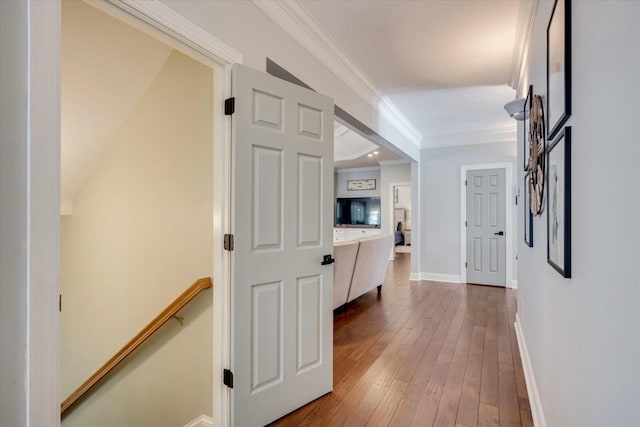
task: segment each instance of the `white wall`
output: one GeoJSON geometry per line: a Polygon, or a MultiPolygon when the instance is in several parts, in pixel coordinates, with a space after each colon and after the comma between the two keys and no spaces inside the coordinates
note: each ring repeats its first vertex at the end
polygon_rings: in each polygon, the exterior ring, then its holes
{"type": "Polygon", "coordinates": [[[407,154],[417,159],[419,155],[417,147],[380,115],[375,107],[357,95],[354,90],[341,81],[320,60],[305,49],[292,37],[278,26],[249,0],[221,0],[211,1],[189,0],[160,0],[166,5],[232,47],[243,55],[243,64],[261,71],[266,71],[266,57],[270,58],[320,93],[333,98],[336,104],[383,137],[398,147],[404,147],[407,154]]]}
{"type": "Polygon", "coordinates": [[[27,33],[21,26],[27,21],[27,3],[17,2],[0,2],[0,100],[0,291],[0,388],[0,426],[22,426],[27,424],[27,300],[27,226],[27,174],[26,167],[28,154],[27,135],[27,33]]]}
{"type": "MultiPolygon", "coordinates": [[[[213,276],[213,131],[212,70],[174,50],[81,189],[74,203],[74,214],[62,219],[62,274],[63,310],[61,316],[61,379],[63,396],[67,396],[162,310],[198,278],[213,276]]],[[[179,313],[186,319],[183,328],[172,320],[82,402],[70,410],[63,425],[180,426],[202,414],[212,415],[212,291],[205,291],[179,313]]]]}
{"type": "MultiPolygon", "coordinates": [[[[637,44],[640,39],[640,1],[573,1],[573,29],[572,116],[569,123],[572,127],[572,279],[564,279],[546,262],[547,222],[545,214],[534,219],[534,248],[527,248],[519,238],[519,295],[518,314],[529,354],[546,424],[550,426],[635,426],[640,418],[640,327],[640,250],[640,199],[637,185],[640,180],[640,144],[640,122],[639,95],[640,55],[637,44]]],[[[530,46],[526,78],[518,92],[533,84],[535,93],[544,95],[546,91],[546,30],[553,2],[540,2],[530,46]]],[[[518,166],[522,163],[523,153],[519,152],[518,166]]]]}
{"type": "MultiPolygon", "coordinates": [[[[518,183],[515,179],[516,142],[472,145],[421,150],[421,169],[420,173],[422,205],[420,207],[420,231],[421,247],[420,268],[421,274],[444,275],[455,281],[461,275],[460,266],[461,253],[460,242],[461,207],[460,202],[460,167],[466,165],[497,163],[512,163],[513,184],[518,183]]],[[[513,188],[506,188],[506,197],[514,203],[513,188]]],[[[514,230],[516,220],[514,215],[514,230]]],[[[414,241],[417,236],[411,236],[414,241]]]]}
{"type": "Polygon", "coordinates": [[[339,169],[335,174],[335,198],[352,197],[381,197],[381,173],[379,168],[363,168],[361,169],[351,169],[340,171],[339,169]],[[365,180],[368,179],[376,179],[376,188],[373,190],[367,190],[349,191],[346,183],[350,180],[365,180]]]}

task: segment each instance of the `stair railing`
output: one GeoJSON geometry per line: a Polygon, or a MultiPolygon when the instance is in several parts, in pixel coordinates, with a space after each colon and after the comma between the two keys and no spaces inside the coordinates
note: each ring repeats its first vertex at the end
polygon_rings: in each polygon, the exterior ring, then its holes
{"type": "Polygon", "coordinates": [[[210,277],[199,279],[179,296],[124,346],[111,358],[70,395],[61,403],[61,415],[112,370],[144,342],[180,310],[197,296],[202,291],[212,287],[212,282],[210,277]]]}

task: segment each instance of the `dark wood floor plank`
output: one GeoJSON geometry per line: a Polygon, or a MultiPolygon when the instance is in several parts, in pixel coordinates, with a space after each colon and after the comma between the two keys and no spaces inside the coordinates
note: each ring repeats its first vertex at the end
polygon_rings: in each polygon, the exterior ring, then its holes
{"type": "Polygon", "coordinates": [[[350,303],[346,311],[334,315],[334,391],[271,424],[275,427],[302,426],[435,426],[468,427],[533,425],[513,322],[517,308],[516,291],[508,289],[424,281],[408,282],[409,256],[401,254],[389,267],[381,296],[372,291],[350,303]]]}

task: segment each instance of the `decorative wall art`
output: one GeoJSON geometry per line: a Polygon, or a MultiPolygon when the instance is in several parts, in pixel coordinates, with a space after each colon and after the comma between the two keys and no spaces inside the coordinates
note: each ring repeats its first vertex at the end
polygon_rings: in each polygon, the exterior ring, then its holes
{"type": "Polygon", "coordinates": [[[347,190],[350,191],[373,190],[377,189],[376,188],[376,179],[365,179],[361,180],[347,180],[347,190]]]}
{"type": "Polygon", "coordinates": [[[548,187],[547,206],[547,262],[566,278],[571,278],[571,155],[571,128],[567,127],[559,133],[557,138],[550,146],[548,151],[547,176],[548,187]]]}
{"type": "Polygon", "coordinates": [[[530,205],[530,188],[529,184],[530,178],[530,174],[528,171],[524,176],[524,195],[523,199],[524,223],[524,241],[529,247],[533,247],[533,216],[531,212],[530,205]]]}
{"type": "Polygon", "coordinates": [[[531,211],[534,216],[540,215],[543,209],[545,158],[545,136],[544,113],[541,95],[534,95],[532,101],[530,115],[529,135],[531,148],[530,150],[529,169],[530,177],[529,181],[530,207],[531,211]]]}
{"type": "Polygon", "coordinates": [[[532,100],[532,95],[533,87],[534,86],[530,85],[525,101],[524,106],[524,119],[523,144],[524,162],[523,167],[526,172],[529,168],[529,164],[531,156],[531,149],[530,126],[530,115],[532,100]]]}
{"type": "Polygon", "coordinates": [[[552,140],[571,114],[571,0],[556,0],[547,30],[547,105],[548,139],[552,140]]]}

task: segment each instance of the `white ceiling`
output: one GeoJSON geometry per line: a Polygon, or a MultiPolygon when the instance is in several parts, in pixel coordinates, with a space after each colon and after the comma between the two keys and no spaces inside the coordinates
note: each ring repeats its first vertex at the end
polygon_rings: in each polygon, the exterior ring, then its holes
{"type": "Polygon", "coordinates": [[[514,141],[516,124],[502,109],[503,105],[514,98],[515,92],[506,85],[509,80],[515,41],[519,2],[511,0],[437,0],[427,1],[383,0],[375,1],[349,0],[299,0],[303,6],[382,92],[394,103],[424,137],[422,147],[458,145],[469,139],[469,131],[480,129],[483,135],[468,143],[488,142],[495,133],[495,139],[505,138],[507,127],[514,141]]]}
{"type": "Polygon", "coordinates": [[[171,48],[82,2],[66,0],[62,3],[61,78],[61,201],[63,212],[70,213],[73,200],[88,176],[154,79],[171,52],[171,48]]]}
{"type": "Polygon", "coordinates": [[[334,168],[339,169],[378,166],[380,161],[405,161],[399,155],[383,147],[378,146],[354,131],[336,121],[334,124],[334,168]]]}

